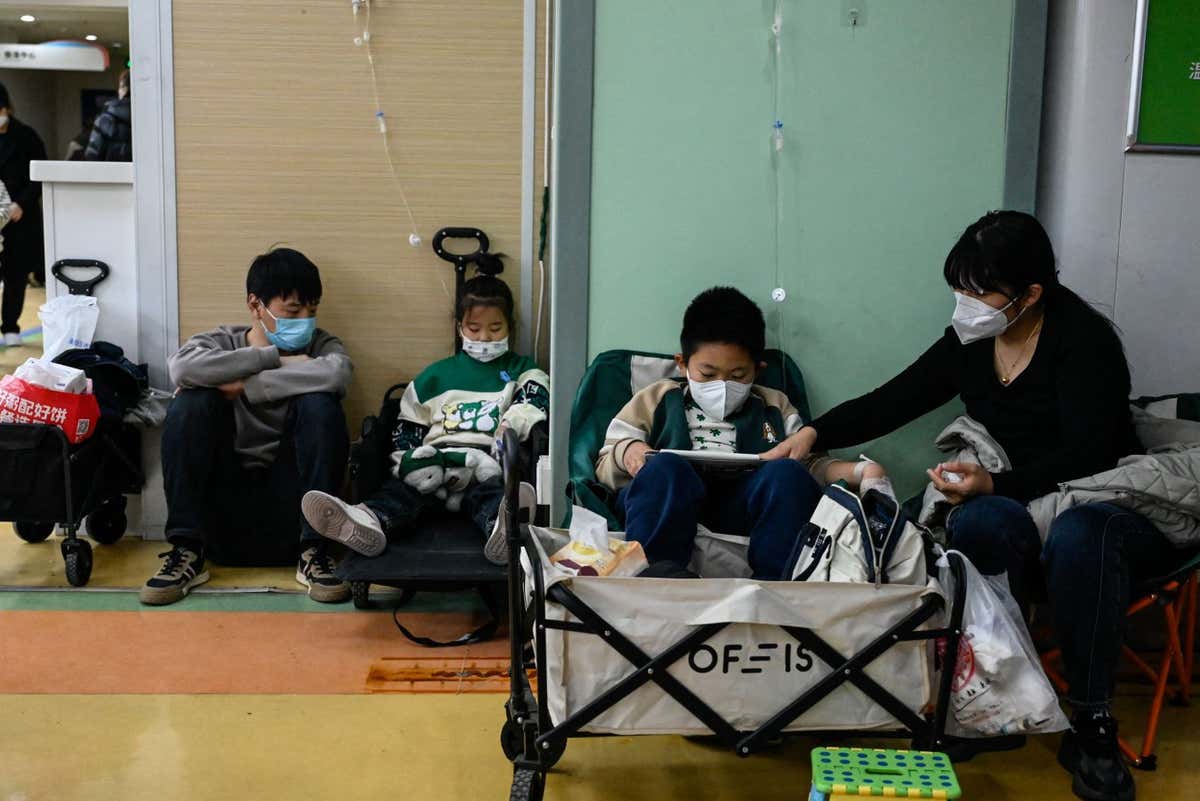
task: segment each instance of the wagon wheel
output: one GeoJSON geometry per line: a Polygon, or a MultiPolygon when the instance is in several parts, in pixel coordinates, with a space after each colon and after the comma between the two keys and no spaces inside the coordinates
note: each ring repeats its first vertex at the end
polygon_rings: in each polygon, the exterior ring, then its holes
{"type": "Polygon", "coordinates": [[[534,770],[525,768],[516,768],[514,772],[514,776],[510,794],[510,801],[542,801],[544,790],[544,775],[534,770]]]}

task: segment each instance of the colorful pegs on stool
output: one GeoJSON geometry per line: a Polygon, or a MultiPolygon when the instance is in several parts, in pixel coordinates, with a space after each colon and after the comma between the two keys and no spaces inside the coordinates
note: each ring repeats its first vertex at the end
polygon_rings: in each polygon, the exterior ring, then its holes
{"type": "Polygon", "coordinates": [[[961,797],[961,789],[949,757],[940,752],[881,749],[842,748],[815,748],[811,753],[813,781],[809,801],[832,801],[865,797],[957,799],[961,797]]]}

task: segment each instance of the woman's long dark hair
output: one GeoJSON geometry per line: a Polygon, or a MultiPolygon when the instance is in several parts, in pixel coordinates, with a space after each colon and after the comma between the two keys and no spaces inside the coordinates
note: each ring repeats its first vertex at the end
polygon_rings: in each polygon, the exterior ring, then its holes
{"type": "Polygon", "coordinates": [[[947,256],[944,267],[944,278],[952,289],[977,293],[999,292],[1012,299],[1019,298],[1031,285],[1038,284],[1043,287],[1043,303],[1047,309],[1062,303],[1079,304],[1114,328],[1112,321],[1059,281],[1054,251],[1046,231],[1034,216],[1020,211],[1004,210],[989,212],[967,227],[947,256]]]}

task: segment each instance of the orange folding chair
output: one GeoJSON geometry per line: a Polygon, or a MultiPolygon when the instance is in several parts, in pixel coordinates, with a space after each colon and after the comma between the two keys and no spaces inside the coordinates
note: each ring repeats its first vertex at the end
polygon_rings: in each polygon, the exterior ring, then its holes
{"type": "MultiPolygon", "coordinates": [[[[1185,564],[1169,575],[1142,583],[1135,591],[1139,598],[1129,608],[1126,616],[1132,616],[1157,605],[1163,612],[1167,642],[1156,670],[1128,646],[1123,646],[1123,653],[1153,684],[1155,688],[1140,750],[1136,750],[1123,738],[1119,738],[1119,747],[1132,766],[1144,770],[1155,770],[1157,766],[1154,750],[1161,711],[1169,689],[1173,705],[1189,706],[1194,663],[1197,610],[1197,579],[1200,568],[1200,554],[1196,554],[1185,564]]],[[[1042,661],[1047,675],[1061,693],[1067,693],[1067,682],[1058,669],[1061,655],[1060,648],[1042,654],[1042,661]]]]}

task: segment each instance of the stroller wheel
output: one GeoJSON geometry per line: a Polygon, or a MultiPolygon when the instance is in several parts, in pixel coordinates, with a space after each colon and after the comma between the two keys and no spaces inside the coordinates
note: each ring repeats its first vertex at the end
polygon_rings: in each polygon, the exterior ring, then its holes
{"type": "Polygon", "coordinates": [[[353,604],[356,609],[368,609],[372,607],[369,598],[370,583],[365,581],[351,581],[350,584],[353,604]]]}
{"type": "Polygon", "coordinates": [[[38,543],[47,539],[54,531],[55,527],[55,523],[33,522],[17,522],[15,525],[15,532],[21,539],[29,543],[38,543]]]}
{"type": "Polygon", "coordinates": [[[524,752],[524,737],[521,727],[514,720],[507,720],[502,727],[500,735],[500,740],[503,753],[510,762],[516,760],[524,752]]]}
{"type": "Polygon", "coordinates": [[[78,546],[70,549],[64,548],[64,556],[66,576],[70,585],[74,587],[81,587],[87,584],[91,576],[93,565],[93,558],[91,546],[87,542],[80,540],[75,540],[78,546]]]}
{"type": "Polygon", "coordinates": [[[544,775],[531,769],[517,767],[514,771],[514,776],[510,794],[510,801],[541,801],[544,793],[544,775]]]}
{"type": "Polygon", "coordinates": [[[125,512],[124,497],[119,501],[109,501],[99,507],[86,518],[85,524],[87,535],[100,544],[109,545],[116,543],[125,534],[128,524],[125,512]]]}

